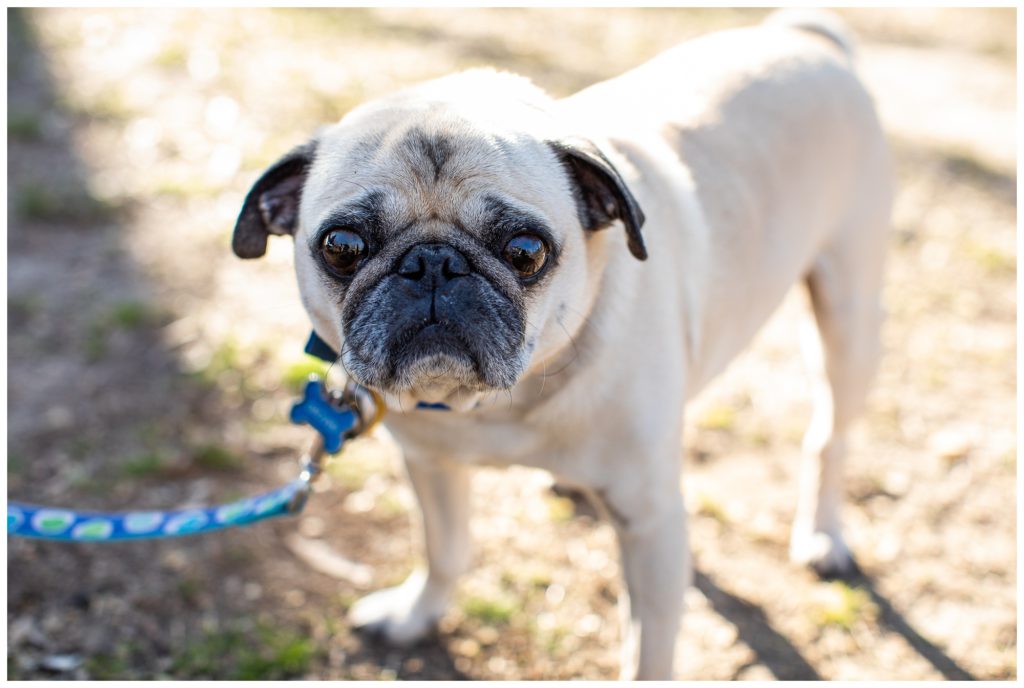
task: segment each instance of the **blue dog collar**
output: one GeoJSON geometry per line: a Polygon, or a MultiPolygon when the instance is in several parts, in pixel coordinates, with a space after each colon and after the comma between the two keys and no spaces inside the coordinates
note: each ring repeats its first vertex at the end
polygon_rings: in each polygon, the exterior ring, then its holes
{"type": "Polygon", "coordinates": [[[324,361],[332,364],[339,358],[338,353],[333,350],[331,346],[324,341],[315,331],[311,331],[309,338],[304,349],[305,353],[324,361]]]}
{"type": "MultiPolygon", "coordinates": [[[[304,349],[305,353],[331,364],[335,363],[339,357],[338,353],[328,344],[313,330],[310,335],[304,349]]],[[[449,411],[450,407],[442,403],[436,403],[418,402],[415,408],[422,410],[438,410],[449,411]]]]}

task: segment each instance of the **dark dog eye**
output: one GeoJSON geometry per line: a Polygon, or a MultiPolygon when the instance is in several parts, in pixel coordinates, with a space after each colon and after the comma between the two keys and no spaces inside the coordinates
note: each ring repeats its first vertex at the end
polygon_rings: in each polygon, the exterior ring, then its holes
{"type": "Polygon", "coordinates": [[[327,232],[322,241],[321,253],[325,261],[332,271],[341,276],[351,275],[367,252],[366,244],[361,236],[350,230],[338,228],[327,232]]]}
{"type": "Polygon", "coordinates": [[[548,253],[547,245],[541,238],[533,234],[524,233],[515,236],[508,241],[503,250],[502,257],[518,273],[521,278],[528,278],[538,273],[545,265],[548,253]]]}

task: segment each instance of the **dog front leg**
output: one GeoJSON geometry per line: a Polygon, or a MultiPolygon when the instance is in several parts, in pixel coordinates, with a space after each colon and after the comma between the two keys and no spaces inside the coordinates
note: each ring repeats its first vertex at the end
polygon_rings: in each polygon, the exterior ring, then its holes
{"type": "Polygon", "coordinates": [[[673,677],[674,649],[683,611],[684,594],[692,578],[683,499],[676,480],[657,488],[662,494],[649,493],[623,498],[604,492],[599,497],[617,531],[620,546],[623,572],[628,594],[619,604],[623,625],[623,642],[621,658],[620,678],[630,680],[660,679],[670,681],[673,677]]]}
{"type": "Polygon", "coordinates": [[[458,578],[468,566],[471,558],[471,541],[469,529],[470,469],[462,465],[449,462],[420,462],[406,459],[406,469],[421,509],[426,559],[426,568],[418,567],[400,586],[375,592],[356,603],[348,615],[353,625],[380,635],[390,643],[401,646],[411,645],[428,633],[445,611],[458,578]]]}

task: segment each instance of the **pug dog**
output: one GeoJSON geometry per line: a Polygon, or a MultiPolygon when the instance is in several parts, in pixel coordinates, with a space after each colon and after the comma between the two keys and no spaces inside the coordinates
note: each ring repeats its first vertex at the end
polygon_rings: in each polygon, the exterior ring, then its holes
{"type": "Polygon", "coordinates": [[[587,496],[616,528],[624,573],[622,677],[672,679],[674,647],[691,574],[681,479],[683,407],[746,345],[794,284],[806,284],[816,326],[805,342],[816,404],[806,438],[790,555],[824,574],[840,574],[854,566],[840,525],[841,470],[847,429],[862,407],[879,356],[880,296],[891,195],[890,157],[871,99],[854,71],[849,33],[833,16],[784,13],[757,26],[723,31],[689,41],[624,74],[557,101],[520,76],[478,69],[434,80],[361,105],[268,168],[248,193],[233,233],[233,251],[242,259],[263,256],[270,234],[291,235],[301,299],[320,338],[334,349],[351,379],[381,395],[389,410],[384,422],[399,444],[422,514],[426,564],[400,585],[365,597],[350,610],[352,622],[402,646],[422,638],[445,611],[458,578],[470,563],[470,478],[473,466],[518,464],[542,468],[587,496]]]}

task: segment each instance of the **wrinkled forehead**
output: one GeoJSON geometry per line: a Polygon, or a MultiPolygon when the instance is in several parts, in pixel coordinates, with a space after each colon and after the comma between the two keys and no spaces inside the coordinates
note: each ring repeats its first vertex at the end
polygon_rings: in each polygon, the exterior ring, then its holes
{"type": "Polygon", "coordinates": [[[447,122],[444,126],[416,123],[399,126],[384,121],[385,126],[351,129],[342,126],[328,132],[320,142],[315,162],[303,193],[302,209],[305,231],[358,216],[362,224],[373,224],[380,232],[396,231],[415,223],[438,222],[471,231],[502,218],[531,218],[550,227],[559,222],[548,207],[553,188],[564,184],[564,175],[552,150],[542,141],[530,135],[512,132],[491,133],[463,122],[447,122]]]}

